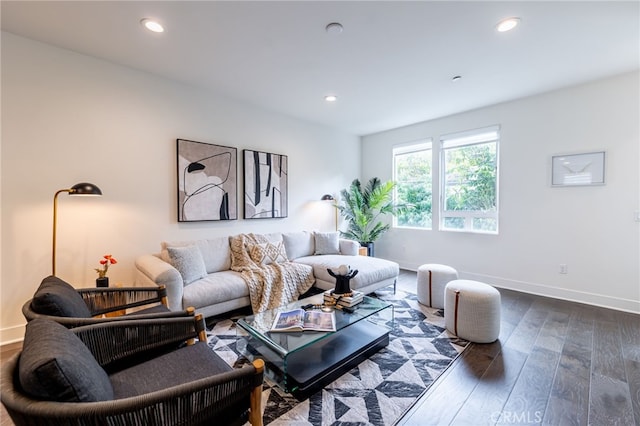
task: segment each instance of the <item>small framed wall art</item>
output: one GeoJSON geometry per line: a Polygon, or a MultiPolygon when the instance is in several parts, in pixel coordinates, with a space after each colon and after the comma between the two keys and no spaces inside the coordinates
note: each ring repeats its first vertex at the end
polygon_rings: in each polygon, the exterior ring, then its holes
{"type": "Polygon", "coordinates": [[[605,151],[594,152],[566,155],[558,155],[552,157],[552,181],[551,183],[553,187],[575,186],[605,185],[605,151]]]}
{"type": "Polygon", "coordinates": [[[288,159],[286,155],[282,155],[250,150],[243,150],[244,176],[244,219],[285,218],[288,214],[288,159]]]}
{"type": "Polygon", "coordinates": [[[237,148],[180,139],[177,139],[177,171],[178,193],[178,222],[233,220],[237,219],[237,148]]]}

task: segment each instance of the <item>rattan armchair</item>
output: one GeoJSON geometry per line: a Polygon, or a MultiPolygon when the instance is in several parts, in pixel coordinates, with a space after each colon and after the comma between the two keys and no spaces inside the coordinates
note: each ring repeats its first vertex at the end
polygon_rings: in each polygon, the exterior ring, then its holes
{"type": "Polygon", "coordinates": [[[165,286],[153,287],[89,288],[75,289],[57,277],[49,276],[43,280],[33,299],[28,300],[22,307],[23,314],[28,322],[36,318],[47,318],[71,328],[115,320],[118,321],[136,319],[153,319],[170,317],[193,316],[195,310],[191,308],[181,311],[170,311],[167,306],[166,291],[165,286]]]}
{"type": "MultiPolygon", "coordinates": [[[[203,318],[199,315],[191,318],[167,318],[154,321],[123,321],[96,324],[69,329],[49,320],[38,319],[28,324],[23,351],[2,364],[2,402],[16,425],[197,425],[242,425],[249,421],[253,426],[262,425],[261,395],[264,363],[260,360],[236,369],[230,367],[207,346],[203,318]],[[71,339],[77,340],[76,346],[86,346],[100,368],[106,372],[115,396],[108,400],[89,402],[58,402],[34,397],[23,388],[24,373],[21,364],[29,362],[28,351],[43,352],[33,342],[42,342],[48,338],[63,341],[71,336],[65,334],[72,334],[71,339]],[[208,364],[215,364],[219,367],[221,362],[223,371],[212,375],[206,373],[214,368],[208,364]],[[195,339],[199,340],[190,345],[186,343],[195,339]]],[[[80,364],[84,348],[72,347],[53,360],[64,366],[64,361],[80,364]]],[[[46,359],[43,365],[51,365],[52,360],[46,359]]],[[[42,373],[37,376],[39,386],[42,373]]]]}

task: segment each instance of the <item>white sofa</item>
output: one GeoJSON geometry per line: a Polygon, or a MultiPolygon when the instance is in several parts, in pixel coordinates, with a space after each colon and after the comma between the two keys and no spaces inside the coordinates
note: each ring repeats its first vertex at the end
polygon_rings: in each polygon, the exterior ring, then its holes
{"type": "MultiPolygon", "coordinates": [[[[181,310],[188,306],[192,306],[205,316],[213,316],[250,305],[249,290],[240,273],[231,270],[231,252],[228,236],[209,239],[172,242],[163,242],[161,253],[143,255],[136,259],[136,286],[163,285],[167,288],[168,305],[171,310],[181,310]],[[206,272],[202,278],[187,276],[187,284],[182,276],[185,274],[184,265],[177,265],[182,269],[182,273],[172,265],[172,259],[169,255],[169,249],[179,247],[192,249],[196,246],[203,259],[206,272]]],[[[301,231],[296,232],[267,234],[263,235],[272,243],[282,242],[289,260],[312,268],[316,287],[325,290],[335,288],[335,279],[328,274],[327,267],[335,271],[342,263],[360,271],[350,282],[351,288],[367,294],[384,287],[395,284],[400,269],[397,263],[382,259],[358,255],[359,244],[354,241],[342,239],[337,240],[337,235],[301,231]],[[327,249],[327,237],[336,247],[327,249]]]]}

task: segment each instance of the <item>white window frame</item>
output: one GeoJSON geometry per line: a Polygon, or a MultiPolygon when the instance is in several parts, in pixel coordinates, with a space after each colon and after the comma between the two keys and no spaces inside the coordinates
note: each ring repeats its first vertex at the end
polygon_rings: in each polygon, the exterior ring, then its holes
{"type": "Polygon", "coordinates": [[[440,162],[439,209],[439,229],[443,231],[452,232],[469,232],[474,233],[499,234],[499,166],[500,126],[496,125],[487,127],[463,132],[441,135],[439,147],[440,162]],[[446,182],[445,154],[447,149],[490,143],[493,142],[496,144],[496,207],[495,211],[482,211],[478,210],[458,211],[446,210],[445,190],[446,182]],[[491,218],[496,220],[496,230],[492,231],[473,229],[473,218],[491,218]],[[458,217],[464,218],[464,229],[450,228],[445,228],[445,218],[458,217]]]}
{"type": "MultiPolygon", "coordinates": [[[[429,151],[432,157],[431,160],[431,178],[432,186],[431,190],[432,198],[432,209],[431,213],[432,219],[430,227],[407,226],[398,224],[397,217],[393,215],[393,221],[392,225],[394,228],[407,229],[432,230],[434,225],[433,198],[434,193],[433,192],[433,152],[434,146],[432,138],[426,138],[426,139],[393,146],[392,153],[392,165],[393,181],[397,183],[398,181],[396,171],[396,156],[424,151],[429,151]]],[[[395,187],[393,197],[394,203],[398,203],[397,190],[397,186],[395,187]]]]}

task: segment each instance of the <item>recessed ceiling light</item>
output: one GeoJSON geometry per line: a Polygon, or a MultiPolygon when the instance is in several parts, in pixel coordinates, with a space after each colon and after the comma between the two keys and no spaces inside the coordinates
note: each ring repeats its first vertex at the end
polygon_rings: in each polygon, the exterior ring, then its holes
{"type": "Polygon", "coordinates": [[[145,18],[140,21],[143,26],[149,30],[153,32],[160,33],[164,32],[164,29],[162,25],[156,21],[153,20],[148,18],[145,18]]]}
{"type": "Polygon", "coordinates": [[[335,95],[328,95],[324,97],[325,101],[329,102],[333,102],[337,101],[337,96],[335,95]]]}
{"type": "Polygon", "coordinates": [[[329,23],[325,28],[326,32],[330,34],[339,34],[343,31],[343,27],[342,24],[335,22],[331,23],[329,23]]]}
{"type": "Polygon", "coordinates": [[[520,18],[516,17],[510,17],[512,18],[508,18],[501,21],[497,24],[496,28],[498,32],[506,32],[511,30],[515,28],[520,22],[520,18]]]}
{"type": "Polygon", "coordinates": [[[458,75],[457,75],[453,77],[452,80],[454,82],[460,81],[462,78],[462,76],[458,75]]]}

